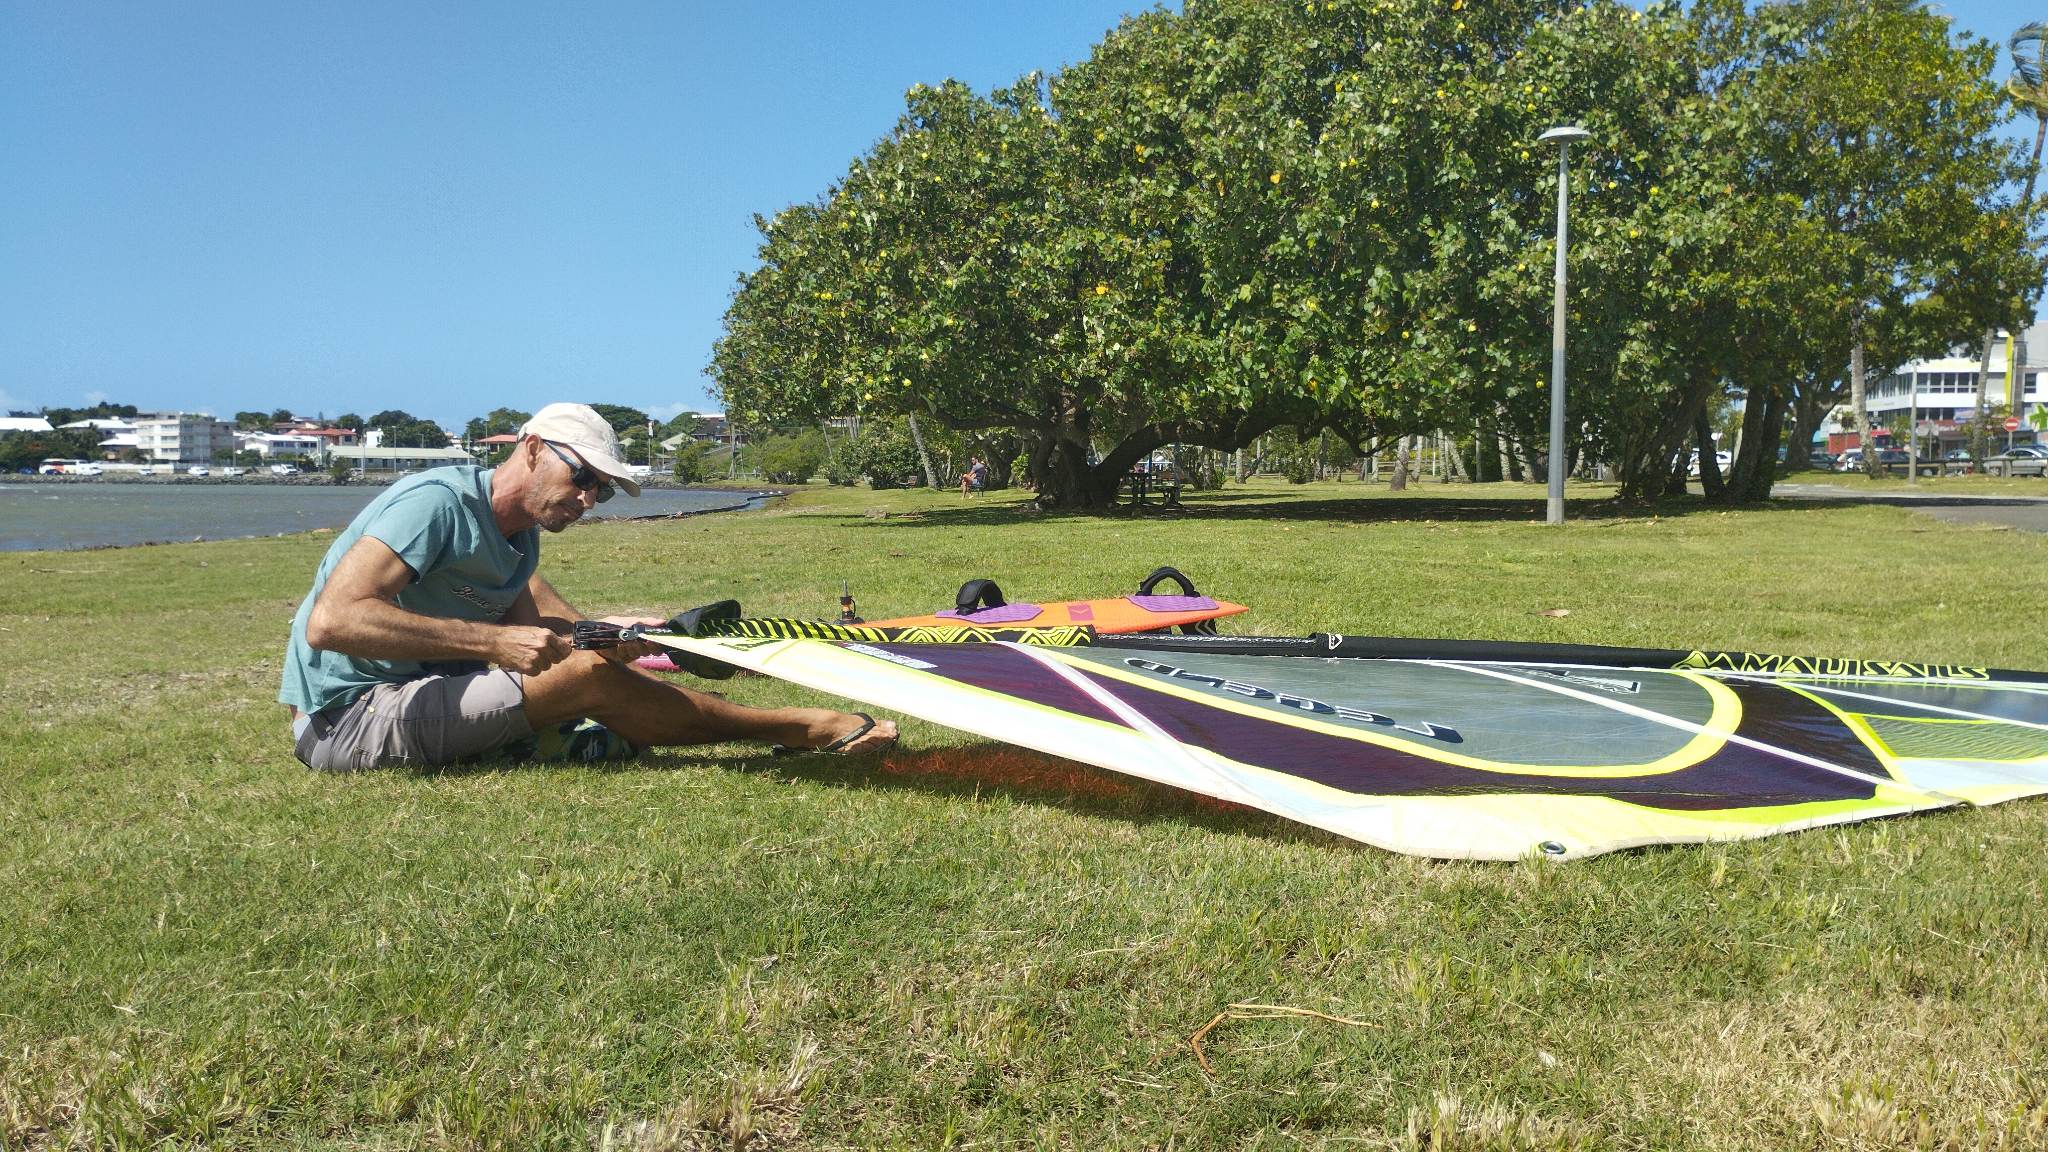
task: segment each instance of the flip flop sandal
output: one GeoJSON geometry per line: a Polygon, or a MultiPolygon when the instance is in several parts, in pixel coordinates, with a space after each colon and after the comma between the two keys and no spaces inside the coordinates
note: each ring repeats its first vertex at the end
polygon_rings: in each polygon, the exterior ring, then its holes
{"type": "Polygon", "coordinates": [[[876,725],[875,718],[863,712],[854,712],[863,722],[857,728],[825,745],[815,748],[798,748],[782,745],[772,745],[771,754],[778,757],[796,755],[846,755],[845,749],[869,733],[876,725]]]}

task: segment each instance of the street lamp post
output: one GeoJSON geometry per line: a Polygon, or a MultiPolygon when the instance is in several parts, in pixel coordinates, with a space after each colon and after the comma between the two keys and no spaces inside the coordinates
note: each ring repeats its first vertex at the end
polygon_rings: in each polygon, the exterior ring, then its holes
{"type": "Polygon", "coordinates": [[[1548,480],[1547,523],[1558,526],[1564,522],[1564,476],[1566,413],[1565,385],[1566,271],[1568,186],[1567,158],[1570,142],[1588,137],[1590,133],[1577,126],[1559,126],[1544,132],[1538,141],[1558,143],[1558,197],[1555,248],[1554,303],[1552,351],[1551,411],[1548,480]]]}

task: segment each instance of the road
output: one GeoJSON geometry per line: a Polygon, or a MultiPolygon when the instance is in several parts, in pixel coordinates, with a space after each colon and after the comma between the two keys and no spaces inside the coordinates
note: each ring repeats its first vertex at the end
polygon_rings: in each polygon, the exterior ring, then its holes
{"type": "Polygon", "coordinates": [[[1871,492],[1822,484],[1780,483],[1773,486],[1772,497],[1805,500],[1828,500],[1903,507],[1950,523],[2003,525],[2021,531],[2048,533],[2048,497],[2002,495],[1996,496],[1954,494],[1928,490],[1871,492]]]}

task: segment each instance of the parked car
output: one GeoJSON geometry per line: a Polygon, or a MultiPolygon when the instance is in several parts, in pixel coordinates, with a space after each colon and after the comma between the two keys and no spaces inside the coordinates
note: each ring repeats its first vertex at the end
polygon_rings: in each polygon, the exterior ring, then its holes
{"type": "Polygon", "coordinates": [[[157,470],[151,466],[142,466],[137,469],[135,475],[142,477],[153,477],[157,475],[157,470]]]}
{"type": "Polygon", "coordinates": [[[206,477],[210,475],[210,470],[202,465],[193,465],[187,469],[187,475],[194,477],[206,477]]]}
{"type": "Polygon", "coordinates": [[[1836,457],[1831,454],[1820,451],[1809,451],[1808,456],[1808,466],[1812,469],[1822,471],[1832,471],[1836,465],[1836,457]]]}
{"type": "Polygon", "coordinates": [[[71,465],[66,471],[69,475],[90,476],[100,476],[104,474],[104,470],[100,465],[89,463],[71,465]]]}
{"type": "Polygon", "coordinates": [[[2048,473],[2048,446],[2037,445],[2020,445],[1987,460],[1987,466],[1994,466],[1993,470],[2002,469],[2006,476],[2042,476],[2048,473]]]}
{"type": "Polygon", "coordinates": [[[222,470],[223,477],[237,477],[246,475],[248,470],[245,468],[234,466],[229,466],[222,470]]]}
{"type": "Polygon", "coordinates": [[[282,477],[296,476],[301,474],[301,470],[297,466],[289,464],[272,464],[268,469],[274,475],[282,477]]]}
{"type": "MultiPolygon", "coordinates": [[[[1864,466],[1862,449],[1848,449],[1838,457],[1835,470],[1843,473],[1861,471],[1864,466]]],[[[1902,468],[1908,465],[1909,457],[1905,451],[1898,449],[1879,449],[1878,463],[1885,468],[1902,468]]]]}
{"type": "MultiPolygon", "coordinates": [[[[1724,476],[1732,469],[1732,453],[1728,451],[1716,451],[1714,455],[1717,462],[1719,472],[1724,476]]],[[[1688,456],[1688,476],[1697,477],[1701,474],[1699,453],[1696,449],[1688,456]]]]}

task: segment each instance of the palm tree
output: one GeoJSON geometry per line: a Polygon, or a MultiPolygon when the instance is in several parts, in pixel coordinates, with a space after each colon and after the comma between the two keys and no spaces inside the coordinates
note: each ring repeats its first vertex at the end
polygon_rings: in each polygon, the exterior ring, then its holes
{"type": "MultiPolygon", "coordinates": [[[[2048,140],[2048,69],[2048,23],[2036,22],[2021,26],[2008,40],[2013,70],[2005,87],[2014,101],[2034,114],[2038,126],[2027,179],[2019,206],[2023,217],[2030,207],[2040,169],[2044,140],[2048,140]]],[[[1976,401],[1977,427],[1971,446],[1980,463],[1987,451],[1985,413],[1987,405],[1989,376],[1996,328],[1987,328],[1984,338],[1976,401]]],[[[2015,318],[2016,331],[2008,360],[2007,384],[2009,412],[2019,414],[2023,402],[2025,353],[2024,324],[2015,318]]]]}

